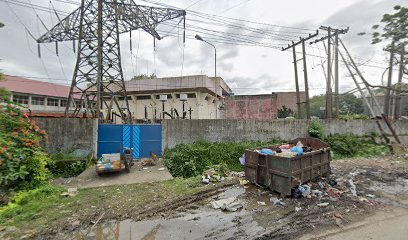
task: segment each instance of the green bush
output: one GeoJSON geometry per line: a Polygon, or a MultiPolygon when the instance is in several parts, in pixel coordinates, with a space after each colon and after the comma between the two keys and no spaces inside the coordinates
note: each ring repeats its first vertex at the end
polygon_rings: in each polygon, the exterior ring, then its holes
{"type": "Polygon", "coordinates": [[[273,140],[268,142],[254,141],[240,142],[234,143],[230,142],[224,143],[212,143],[205,141],[201,141],[190,144],[181,144],[172,149],[166,149],[163,155],[164,163],[172,175],[176,177],[182,176],[183,177],[190,177],[199,175],[209,168],[215,165],[225,164],[229,171],[242,171],[244,166],[240,165],[239,158],[244,154],[245,149],[264,146],[269,146],[283,142],[279,140],[273,140]]]}
{"type": "Polygon", "coordinates": [[[343,120],[355,120],[364,119],[362,120],[370,119],[369,116],[361,114],[345,114],[347,115],[342,115],[338,116],[338,119],[343,120]]]}
{"type": "Polygon", "coordinates": [[[364,157],[380,155],[384,154],[389,153],[389,148],[385,145],[375,143],[372,139],[365,139],[361,137],[350,134],[335,134],[325,138],[325,141],[330,145],[334,155],[335,159],[343,158],[356,157],[364,157]]]}
{"type": "Polygon", "coordinates": [[[0,105],[0,192],[6,192],[13,190],[33,188],[43,183],[45,183],[49,175],[49,173],[46,167],[52,161],[44,152],[40,146],[40,141],[46,140],[46,133],[40,130],[38,126],[23,113],[18,106],[4,99],[4,105],[0,105]]]}
{"type": "Polygon", "coordinates": [[[63,161],[54,161],[54,163],[49,166],[48,167],[54,177],[72,177],[77,176],[87,169],[88,165],[87,161],[85,160],[67,160],[63,161]]]}
{"type": "Polygon", "coordinates": [[[323,139],[325,130],[324,129],[324,128],[320,121],[316,120],[312,120],[309,125],[308,130],[308,132],[309,136],[314,137],[319,139],[323,139]]]}

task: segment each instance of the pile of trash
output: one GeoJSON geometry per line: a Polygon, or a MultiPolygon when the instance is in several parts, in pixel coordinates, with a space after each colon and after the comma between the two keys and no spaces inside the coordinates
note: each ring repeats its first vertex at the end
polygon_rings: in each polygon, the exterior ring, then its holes
{"type": "MultiPolygon", "coordinates": [[[[232,174],[235,174],[235,171],[234,173],[230,173],[228,170],[226,165],[222,164],[218,165],[214,165],[203,173],[202,176],[202,183],[207,184],[208,184],[211,182],[215,183],[216,182],[221,182],[225,180],[226,178],[232,174]]],[[[243,176],[238,176],[241,177],[243,176]]]]}
{"type": "MultiPolygon", "coordinates": [[[[256,149],[254,151],[261,155],[272,155],[282,157],[291,158],[297,156],[301,156],[305,154],[306,152],[310,152],[313,151],[312,147],[308,146],[304,146],[304,144],[300,141],[298,141],[296,145],[290,144],[283,144],[279,146],[275,147],[256,149]]],[[[243,154],[239,159],[241,165],[245,165],[246,161],[245,160],[245,154],[243,154]]]]}

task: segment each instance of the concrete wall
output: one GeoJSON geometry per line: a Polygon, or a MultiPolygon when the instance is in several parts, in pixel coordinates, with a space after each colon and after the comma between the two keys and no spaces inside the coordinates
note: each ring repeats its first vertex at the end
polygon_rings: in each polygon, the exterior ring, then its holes
{"type": "MultiPolygon", "coordinates": [[[[185,143],[190,143],[201,140],[206,140],[214,142],[219,141],[233,141],[256,140],[260,140],[264,141],[275,138],[280,138],[285,140],[289,140],[298,137],[307,136],[308,120],[276,120],[270,121],[248,120],[164,120],[162,126],[163,148],[172,148],[178,144],[185,143]]],[[[374,132],[379,133],[378,128],[374,120],[354,120],[350,121],[338,120],[321,121],[325,126],[325,134],[330,134],[341,133],[339,134],[351,133],[362,136],[369,135],[374,132]]],[[[401,139],[404,143],[408,143],[408,121],[401,121],[393,123],[401,139]]]]}
{"type": "Polygon", "coordinates": [[[44,146],[48,152],[53,153],[66,150],[83,149],[90,150],[96,152],[97,138],[97,123],[95,119],[63,118],[34,118],[33,119],[41,129],[46,131],[48,134],[48,143],[45,143],[44,146]]]}

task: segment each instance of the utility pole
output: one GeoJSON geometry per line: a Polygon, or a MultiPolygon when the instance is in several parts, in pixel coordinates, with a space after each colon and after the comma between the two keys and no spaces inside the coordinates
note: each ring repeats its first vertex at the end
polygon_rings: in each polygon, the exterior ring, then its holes
{"type": "Polygon", "coordinates": [[[293,57],[295,73],[296,92],[298,112],[299,117],[301,116],[300,103],[301,105],[300,98],[299,85],[298,78],[297,63],[295,47],[297,45],[302,44],[303,65],[304,71],[305,94],[305,98],[306,98],[304,103],[306,104],[306,118],[310,120],[310,108],[309,93],[308,80],[307,69],[306,58],[305,41],[317,36],[318,35],[318,31],[317,30],[315,34],[309,34],[309,36],[305,38],[300,37],[300,40],[297,42],[292,42],[292,45],[288,45],[286,48],[282,48],[282,52],[290,48],[294,49],[293,50],[293,57]]]}
{"type": "Polygon", "coordinates": [[[302,115],[301,114],[300,96],[299,88],[298,73],[297,66],[296,51],[295,46],[292,47],[293,51],[293,59],[295,75],[295,80],[296,92],[296,96],[297,102],[296,100],[297,108],[297,114],[298,118],[301,118],[302,115]]]}
{"type": "Polygon", "coordinates": [[[303,58],[304,76],[305,88],[306,106],[306,113],[307,119],[310,119],[310,105],[309,96],[308,79],[307,71],[306,56],[305,45],[305,41],[303,38],[302,42],[303,58]]]}
{"type": "Polygon", "coordinates": [[[335,34],[335,51],[334,55],[335,73],[335,80],[334,78],[335,84],[335,96],[334,94],[335,115],[336,119],[339,115],[339,67],[338,58],[339,54],[338,49],[338,43],[339,38],[338,34],[335,34]]]}
{"type": "Polygon", "coordinates": [[[394,49],[395,43],[393,39],[390,48],[390,57],[388,73],[388,79],[386,93],[384,103],[384,111],[383,109],[384,115],[388,118],[390,115],[390,100],[391,90],[390,90],[392,83],[392,75],[393,67],[394,49]]]}
{"type": "Polygon", "coordinates": [[[335,39],[334,46],[335,44],[334,57],[334,64],[335,68],[334,73],[335,97],[335,116],[338,117],[339,107],[339,102],[338,98],[339,94],[339,89],[338,56],[338,43],[339,39],[338,35],[347,33],[349,29],[348,27],[345,29],[338,29],[322,26],[318,29],[327,31],[328,35],[309,43],[311,44],[316,43],[328,39],[327,56],[327,75],[326,98],[326,118],[329,119],[333,118],[333,102],[332,79],[331,53],[332,35],[335,39]]]}

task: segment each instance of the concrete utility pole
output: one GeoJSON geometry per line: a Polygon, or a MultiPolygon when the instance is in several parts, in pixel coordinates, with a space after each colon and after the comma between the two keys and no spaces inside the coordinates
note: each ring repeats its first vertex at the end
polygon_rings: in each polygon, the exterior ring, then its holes
{"type": "Polygon", "coordinates": [[[308,80],[307,69],[306,58],[305,41],[317,36],[318,35],[318,31],[317,30],[315,34],[308,34],[310,35],[306,38],[302,38],[302,36],[299,41],[295,43],[296,42],[292,42],[292,45],[288,45],[286,48],[282,48],[282,52],[290,48],[293,48],[293,56],[295,72],[296,90],[298,112],[299,118],[301,113],[300,106],[301,102],[300,101],[299,82],[298,81],[297,62],[296,55],[295,46],[301,44],[302,44],[303,65],[304,71],[305,93],[305,98],[306,98],[304,103],[306,104],[306,118],[310,120],[310,108],[309,93],[308,80]]]}
{"type": "Polygon", "coordinates": [[[306,113],[307,119],[309,119],[311,118],[310,113],[310,103],[309,96],[308,79],[307,71],[306,56],[305,45],[305,41],[303,38],[302,42],[303,58],[304,76],[305,88],[306,106],[306,113]]]}
{"type": "Polygon", "coordinates": [[[293,51],[293,59],[295,75],[295,81],[296,91],[296,95],[297,103],[296,101],[297,107],[297,114],[298,118],[301,118],[302,115],[301,114],[300,96],[299,88],[298,73],[297,66],[296,51],[295,46],[292,47],[293,51]]]}
{"type": "Polygon", "coordinates": [[[328,43],[327,54],[328,55],[327,62],[327,75],[326,98],[326,118],[330,120],[333,116],[333,103],[332,86],[331,88],[332,83],[331,79],[332,79],[331,53],[331,47],[332,41],[331,39],[333,35],[335,38],[334,62],[335,70],[334,80],[335,90],[335,116],[338,117],[339,105],[338,96],[339,92],[339,88],[338,65],[338,42],[339,40],[338,35],[347,33],[349,29],[348,27],[345,29],[338,29],[322,26],[318,29],[327,31],[328,35],[309,43],[311,44],[316,43],[328,39],[328,43]]]}
{"type": "Polygon", "coordinates": [[[390,57],[388,73],[388,79],[387,86],[384,103],[384,109],[383,111],[386,117],[388,118],[390,115],[390,100],[391,90],[390,90],[392,83],[392,75],[393,67],[394,49],[395,43],[393,39],[391,44],[390,51],[390,57]]]}
{"type": "Polygon", "coordinates": [[[335,80],[334,78],[335,84],[335,93],[334,97],[335,107],[335,117],[338,117],[339,115],[339,72],[338,55],[339,57],[338,47],[339,41],[338,43],[339,38],[338,34],[335,34],[335,51],[334,55],[335,73],[335,80]]]}
{"type": "Polygon", "coordinates": [[[326,118],[328,119],[332,119],[332,97],[331,78],[331,29],[329,26],[327,30],[328,32],[328,40],[327,38],[328,44],[327,53],[328,57],[327,62],[327,77],[326,96],[326,118]]]}

